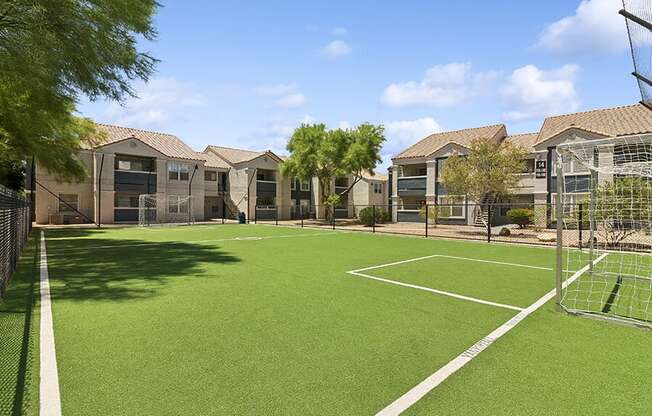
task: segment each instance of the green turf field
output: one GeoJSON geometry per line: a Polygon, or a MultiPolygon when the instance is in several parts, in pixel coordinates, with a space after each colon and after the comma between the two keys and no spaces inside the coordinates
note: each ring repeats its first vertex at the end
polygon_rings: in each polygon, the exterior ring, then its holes
{"type": "MultiPolygon", "coordinates": [[[[59,382],[63,415],[205,415],[371,415],[377,413],[553,288],[555,251],[545,248],[256,225],[218,225],[183,227],[49,230],[46,235],[59,382]],[[485,304],[398,284],[422,287],[497,304],[485,304]],[[363,269],[361,273],[384,281],[346,273],[363,269]]],[[[406,411],[412,415],[474,415],[478,414],[533,415],[641,415],[651,408],[652,332],[557,313],[552,302],[548,302],[406,411]]],[[[38,303],[38,249],[35,239],[25,253],[6,300],[0,303],[1,414],[36,414],[38,409],[38,312],[31,306],[38,303]]]]}

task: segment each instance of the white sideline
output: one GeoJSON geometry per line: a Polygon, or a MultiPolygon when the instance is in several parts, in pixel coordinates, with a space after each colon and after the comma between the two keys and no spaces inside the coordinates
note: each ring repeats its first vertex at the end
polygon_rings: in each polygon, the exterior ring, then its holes
{"type": "MultiPolygon", "coordinates": [[[[523,310],[462,353],[389,405],[377,413],[376,416],[394,416],[399,415],[410,407],[454,373],[464,366],[499,338],[504,335],[519,323],[550,300],[555,296],[555,289],[553,289],[535,302],[523,310]]],[[[575,281],[580,276],[589,269],[590,265],[587,265],[576,272],[563,283],[562,287],[564,288],[575,281]]],[[[593,266],[606,257],[609,253],[603,253],[592,262],[593,266]]]]}
{"type": "Polygon", "coordinates": [[[421,286],[387,279],[360,273],[356,271],[350,271],[346,273],[353,275],[370,279],[392,284],[415,289],[426,291],[433,293],[464,300],[487,305],[519,311],[523,310],[522,308],[510,305],[493,302],[477,298],[462,295],[451,292],[444,291],[421,286]]]}
{"type": "Polygon", "coordinates": [[[45,234],[41,230],[40,259],[40,362],[40,416],[61,416],[61,407],[56,356],[49,284],[45,234]]]}

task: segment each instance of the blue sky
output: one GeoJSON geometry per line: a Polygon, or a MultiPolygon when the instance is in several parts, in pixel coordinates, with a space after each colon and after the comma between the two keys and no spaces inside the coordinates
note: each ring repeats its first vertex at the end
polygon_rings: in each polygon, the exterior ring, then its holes
{"type": "Polygon", "coordinates": [[[165,1],[155,20],[159,35],[156,42],[143,42],[140,47],[162,60],[149,84],[136,83],[139,99],[132,99],[121,105],[108,102],[80,102],[79,112],[98,121],[176,134],[198,151],[211,144],[282,152],[293,129],[303,122],[325,122],[329,127],[350,126],[366,121],[385,124],[387,141],[382,153],[384,162],[378,170],[384,172],[391,156],[429,133],[505,122],[509,133],[536,131],[546,115],[634,103],[638,100],[623,18],[617,14],[621,0],[473,1],[330,1],[326,2],[272,1],[174,1],[165,1]]]}

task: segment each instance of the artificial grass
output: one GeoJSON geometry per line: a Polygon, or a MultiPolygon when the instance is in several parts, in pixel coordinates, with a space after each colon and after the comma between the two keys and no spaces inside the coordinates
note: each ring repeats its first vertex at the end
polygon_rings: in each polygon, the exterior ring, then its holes
{"type": "Polygon", "coordinates": [[[8,290],[0,301],[0,415],[38,415],[38,338],[38,313],[36,306],[38,295],[39,264],[38,253],[38,242],[33,233],[23,250],[16,273],[12,277],[8,290]]]}
{"type": "MultiPolygon", "coordinates": [[[[63,414],[320,414],[355,415],[375,413],[514,315],[513,311],[463,301],[348,275],[346,271],[435,253],[553,268],[554,249],[412,238],[253,225],[210,226],[47,231],[48,254],[63,414]],[[260,240],[231,240],[236,237],[264,237],[260,240]]],[[[548,306],[526,320],[409,410],[411,414],[524,414],[563,414],[590,408],[593,414],[613,414],[614,408],[600,407],[598,396],[629,390],[639,398],[634,411],[652,403],[643,393],[649,390],[644,347],[649,350],[649,332],[555,314],[548,306]],[[560,389],[573,389],[578,381],[594,402],[583,407],[584,398],[560,389]],[[609,355],[602,345],[616,348],[620,340],[628,345],[609,355]],[[595,371],[604,371],[610,376],[595,382],[595,371]],[[622,368],[631,361],[632,376],[622,368]],[[535,389],[527,389],[532,376],[535,389]]],[[[508,267],[434,259],[417,267],[433,273],[429,285],[495,301],[508,299],[522,306],[554,287],[554,272],[508,267]]],[[[626,405],[625,398],[608,398],[604,403],[626,405]]]]}

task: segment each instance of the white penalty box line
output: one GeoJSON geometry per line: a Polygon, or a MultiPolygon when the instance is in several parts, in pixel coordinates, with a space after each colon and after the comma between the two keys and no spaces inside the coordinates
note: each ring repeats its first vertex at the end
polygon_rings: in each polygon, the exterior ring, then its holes
{"type": "Polygon", "coordinates": [[[410,288],[429,292],[462,300],[478,303],[490,306],[513,310],[521,312],[523,308],[502,303],[495,302],[451,292],[408,283],[393,280],[379,277],[366,273],[361,273],[372,270],[435,258],[443,258],[476,262],[539,270],[552,271],[551,268],[498,261],[479,259],[439,254],[434,254],[410,259],[377,265],[349,271],[347,273],[353,275],[382,282],[410,288]]]}
{"type": "MultiPolygon", "coordinates": [[[[553,289],[526,308],[522,310],[516,315],[470,347],[410,390],[386,407],[377,413],[376,416],[395,416],[399,415],[409,408],[431,391],[477,356],[531,314],[540,308],[554,297],[557,289],[553,289]]],[[[567,287],[578,279],[580,276],[605,258],[610,253],[603,253],[589,264],[577,271],[562,283],[562,289],[567,287]]]]}

